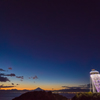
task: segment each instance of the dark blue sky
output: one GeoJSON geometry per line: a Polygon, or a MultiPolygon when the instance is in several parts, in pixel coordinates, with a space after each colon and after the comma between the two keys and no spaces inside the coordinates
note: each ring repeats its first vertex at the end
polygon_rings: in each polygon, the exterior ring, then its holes
{"type": "MultiPolygon", "coordinates": [[[[18,75],[22,75],[26,78],[21,82],[19,88],[26,88],[30,89],[29,84],[33,85],[33,88],[39,86],[43,88],[56,88],[56,89],[60,88],[64,85],[70,85],[75,86],[73,85],[89,84],[89,73],[93,67],[99,71],[100,71],[100,12],[100,5],[99,7],[100,2],[92,0],[78,1],[65,0],[61,1],[46,1],[48,0],[33,2],[32,0],[28,1],[24,0],[20,0],[19,2],[16,0],[5,1],[1,0],[0,3],[1,10],[0,19],[0,68],[5,69],[12,66],[12,72],[18,75]],[[37,75],[38,77],[34,84],[32,83],[34,80],[29,81],[28,77],[34,76],[37,75]],[[26,83],[29,85],[22,85],[26,83]]],[[[11,81],[16,83],[17,81],[14,77],[11,81]]],[[[6,82],[6,86],[10,82],[6,82]]]]}

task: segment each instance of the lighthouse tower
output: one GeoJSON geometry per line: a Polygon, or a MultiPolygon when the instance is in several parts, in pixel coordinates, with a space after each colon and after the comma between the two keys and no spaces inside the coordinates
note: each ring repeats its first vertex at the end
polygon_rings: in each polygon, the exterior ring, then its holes
{"type": "Polygon", "coordinates": [[[92,71],[90,73],[90,91],[94,93],[99,92],[100,92],[100,75],[98,71],[94,69],[92,69],[92,71]]]}

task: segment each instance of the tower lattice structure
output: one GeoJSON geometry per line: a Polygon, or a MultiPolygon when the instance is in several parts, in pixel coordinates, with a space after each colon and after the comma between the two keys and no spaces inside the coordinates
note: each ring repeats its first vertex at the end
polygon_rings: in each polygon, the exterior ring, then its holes
{"type": "Polygon", "coordinates": [[[94,92],[92,93],[100,92],[100,76],[99,72],[94,69],[92,69],[92,71],[90,73],[90,91],[94,92]]]}

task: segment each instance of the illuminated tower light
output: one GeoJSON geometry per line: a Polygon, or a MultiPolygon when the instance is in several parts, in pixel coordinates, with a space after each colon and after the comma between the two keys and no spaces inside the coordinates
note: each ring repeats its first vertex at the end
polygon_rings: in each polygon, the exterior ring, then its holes
{"type": "Polygon", "coordinates": [[[90,91],[94,92],[92,93],[99,92],[100,92],[100,76],[99,72],[94,69],[92,69],[92,71],[90,73],[90,91]]]}

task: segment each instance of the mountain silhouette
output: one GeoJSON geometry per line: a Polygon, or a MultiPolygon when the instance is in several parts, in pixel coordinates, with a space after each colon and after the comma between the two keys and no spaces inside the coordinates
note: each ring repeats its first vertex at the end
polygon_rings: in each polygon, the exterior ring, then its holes
{"type": "Polygon", "coordinates": [[[39,87],[33,90],[34,91],[45,91],[39,87]]]}

